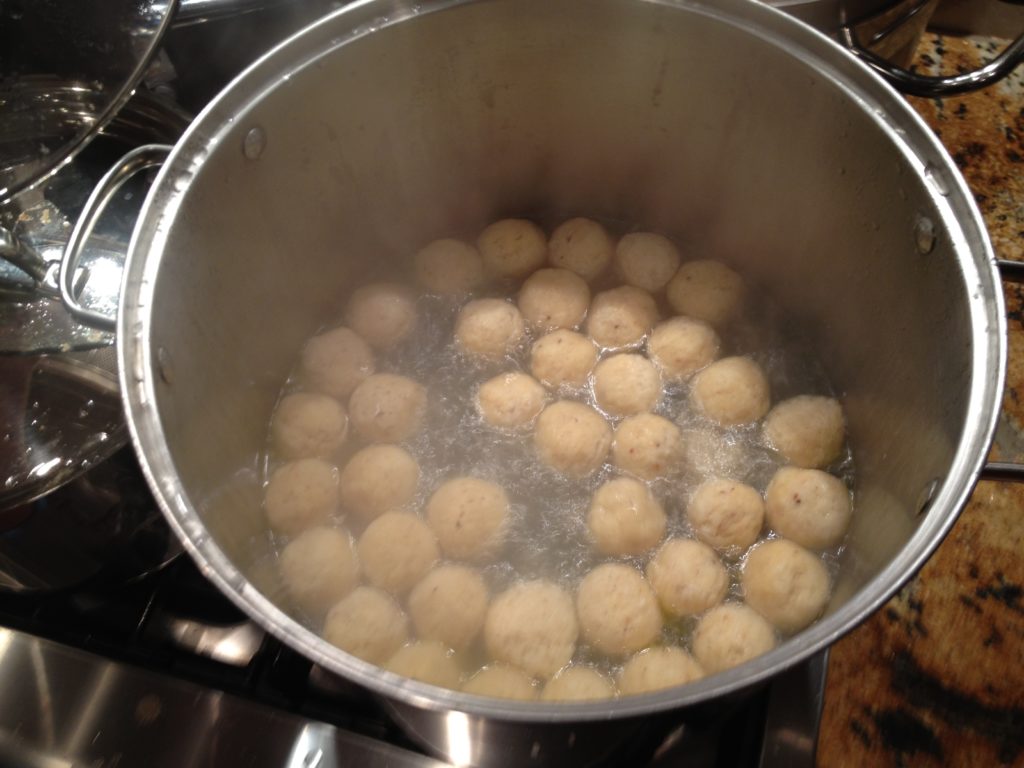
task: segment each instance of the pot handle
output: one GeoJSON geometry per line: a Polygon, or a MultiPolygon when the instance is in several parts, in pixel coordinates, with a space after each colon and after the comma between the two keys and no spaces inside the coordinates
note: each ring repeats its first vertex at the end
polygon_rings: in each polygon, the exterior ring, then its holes
{"type": "MultiPolygon", "coordinates": [[[[981,471],[980,479],[1007,482],[1024,482],[1024,465],[1012,462],[986,462],[981,471]]],[[[1003,279],[1009,283],[1024,284],[1024,262],[1019,262],[1002,259],[997,259],[997,265],[1003,279]]]]}
{"type": "Polygon", "coordinates": [[[890,85],[908,96],[936,97],[956,95],[984,88],[1005,77],[1024,61],[1024,35],[1019,36],[988,64],[976,70],[958,75],[942,77],[921,75],[896,65],[861,46],[849,26],[844,26],[840,31],[842,42],[850,51],[880,74],[890,85]]]}
{"type": "Polygon", "coordinates": [[[59,269],[58,284],[62,300],[69,313],[79,322],[97,329],[112,331],[116,326],[116,315],[111,316],[83,306],[78,298],[88,277],[76,281],[75,277],[84,247],[98,220],[114,196],[129,179],[142,170],[162,165],[172,150],[172,145],[150,144],[135,148],[122,157],[99,181],[89,196],[77,220],[64,250],[59,269]]]}

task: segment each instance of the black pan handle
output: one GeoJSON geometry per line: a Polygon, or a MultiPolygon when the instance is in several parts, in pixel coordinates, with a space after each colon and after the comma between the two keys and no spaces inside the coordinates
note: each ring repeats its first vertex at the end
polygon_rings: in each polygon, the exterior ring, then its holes
{"type": "Polygon", "coordinates": [[[896,65],[866,49],[859,44],[851,28],[847,26],[841,30],[842,41],[850,51],[880,74],[890,85],[907,95],[930,97],[950,96],[981,89],[990,85],[1005,77],[1024,61],[1024,35],[1019,36],[988,64],[976,70],[958,75],[941,77],[921,75],[896,65]]]}

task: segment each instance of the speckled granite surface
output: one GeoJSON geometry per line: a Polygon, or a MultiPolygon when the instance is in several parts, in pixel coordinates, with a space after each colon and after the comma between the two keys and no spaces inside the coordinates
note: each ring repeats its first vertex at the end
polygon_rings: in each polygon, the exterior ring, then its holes
{"type": "MultiPolygon", "coordinates": [[[[882,610],[832,649],[817,758],[819,766],[1024,766],[1024,486],[982,482],[951,533],[919,575],[882,610]]],[[[1010,80],[981,93],[940,100],[909,100],[941,138],[965,176],[984,214],[997,256],[1024,261],[1024,76],[1019,69],[1010,80]]],[[[934,73],[958,72],[993,54],[1001,43],[982,39],[929,36],[919,49],[919,68],[934,73]]],[[[1012,426],[1024,425],[1024,286],[1007,286],[1011,357],[1004,411],[1012,426]]]]}

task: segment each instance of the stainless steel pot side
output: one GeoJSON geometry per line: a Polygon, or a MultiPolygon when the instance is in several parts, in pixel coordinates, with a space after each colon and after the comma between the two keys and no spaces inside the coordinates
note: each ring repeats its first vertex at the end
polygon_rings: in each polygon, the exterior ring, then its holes
{"type": "Polygon", "coordinates": [[[951,526],[973,487],[994,430],[1005,362],[1003,302],[985,229],[967,188],[940,144],[897,94],[838,45],[779,12],[744,0],[552,0],[430,1],[419,4],[365,1],[322,19],[269,53],[233,82],[200,116],[174,150],[151,191],[132,242],[118,326],[122,386],[132,432],[146,474],[167,517],[207,576],[265,628],[321,665],[378,693],[419,737],[457,763],[580,763],[607,750],[610,733],[672,709],[700,711],[754,686],[834,642],[876,609],[921,566],[951,526]],[[405,274],[415,247],[442,234],[475,232],[491,219],[517,213],[549,222],[568,214],[607,217],[675,235],[690,245],[689,255],[724,258],[780,303],[814,345],[844,402],[857,469],[855,517],[828,612],[817,624],[751,663],[687,686],[637,697],[587,704],[522,703],[478,698],[409,681],[344,654],[296,620],[269,563],[256,460],[275,398],[305,338],[337,315],[341,296],[371,274],[405,274]]]}

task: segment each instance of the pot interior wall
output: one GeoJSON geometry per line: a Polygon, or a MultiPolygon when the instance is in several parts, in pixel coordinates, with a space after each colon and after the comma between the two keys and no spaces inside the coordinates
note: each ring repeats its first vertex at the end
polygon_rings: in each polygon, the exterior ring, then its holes
{"type": "Polygon", "coordinates": [[[380,29],[309,59],[238,113],[229,100],[214,107],[181,150],[197,162],[167,235],[152,308],[152,347],[164,350],[165,381],[157,382],[157,404],[170,450],[183,482],[219,544],[250,579],[274,599],[283,599],[268,563],[256,459],[276,397],[304,339],[339,315],[347,292],[369,276],[407,276],[412,252],[430,239],[458,232],[471,238],[488,220],[507,215],[534,216],[549,224],[571,214],[606,218],[676,236],[690,258],[715,257],[732,264],[783,308],[795,331],[815,348],[844,402],[857,469],[857,514],[830,611],[878,573],[914,532],[919,494],[930,481],[945,477],[963,427],[971,370],[970,326],[964,278],[915,159],[882,130],[882,121],[806,61],[734,24],[667,4],[610,0],[495,0],[436,12],[380,29]],[[931,216],[940,234],[933,252],[923,257],[915,246],[914,224],[921,215],[931,216]],[[243,153],[244,136],[258,126],[266,140],[258,160],[243,153]]]}

